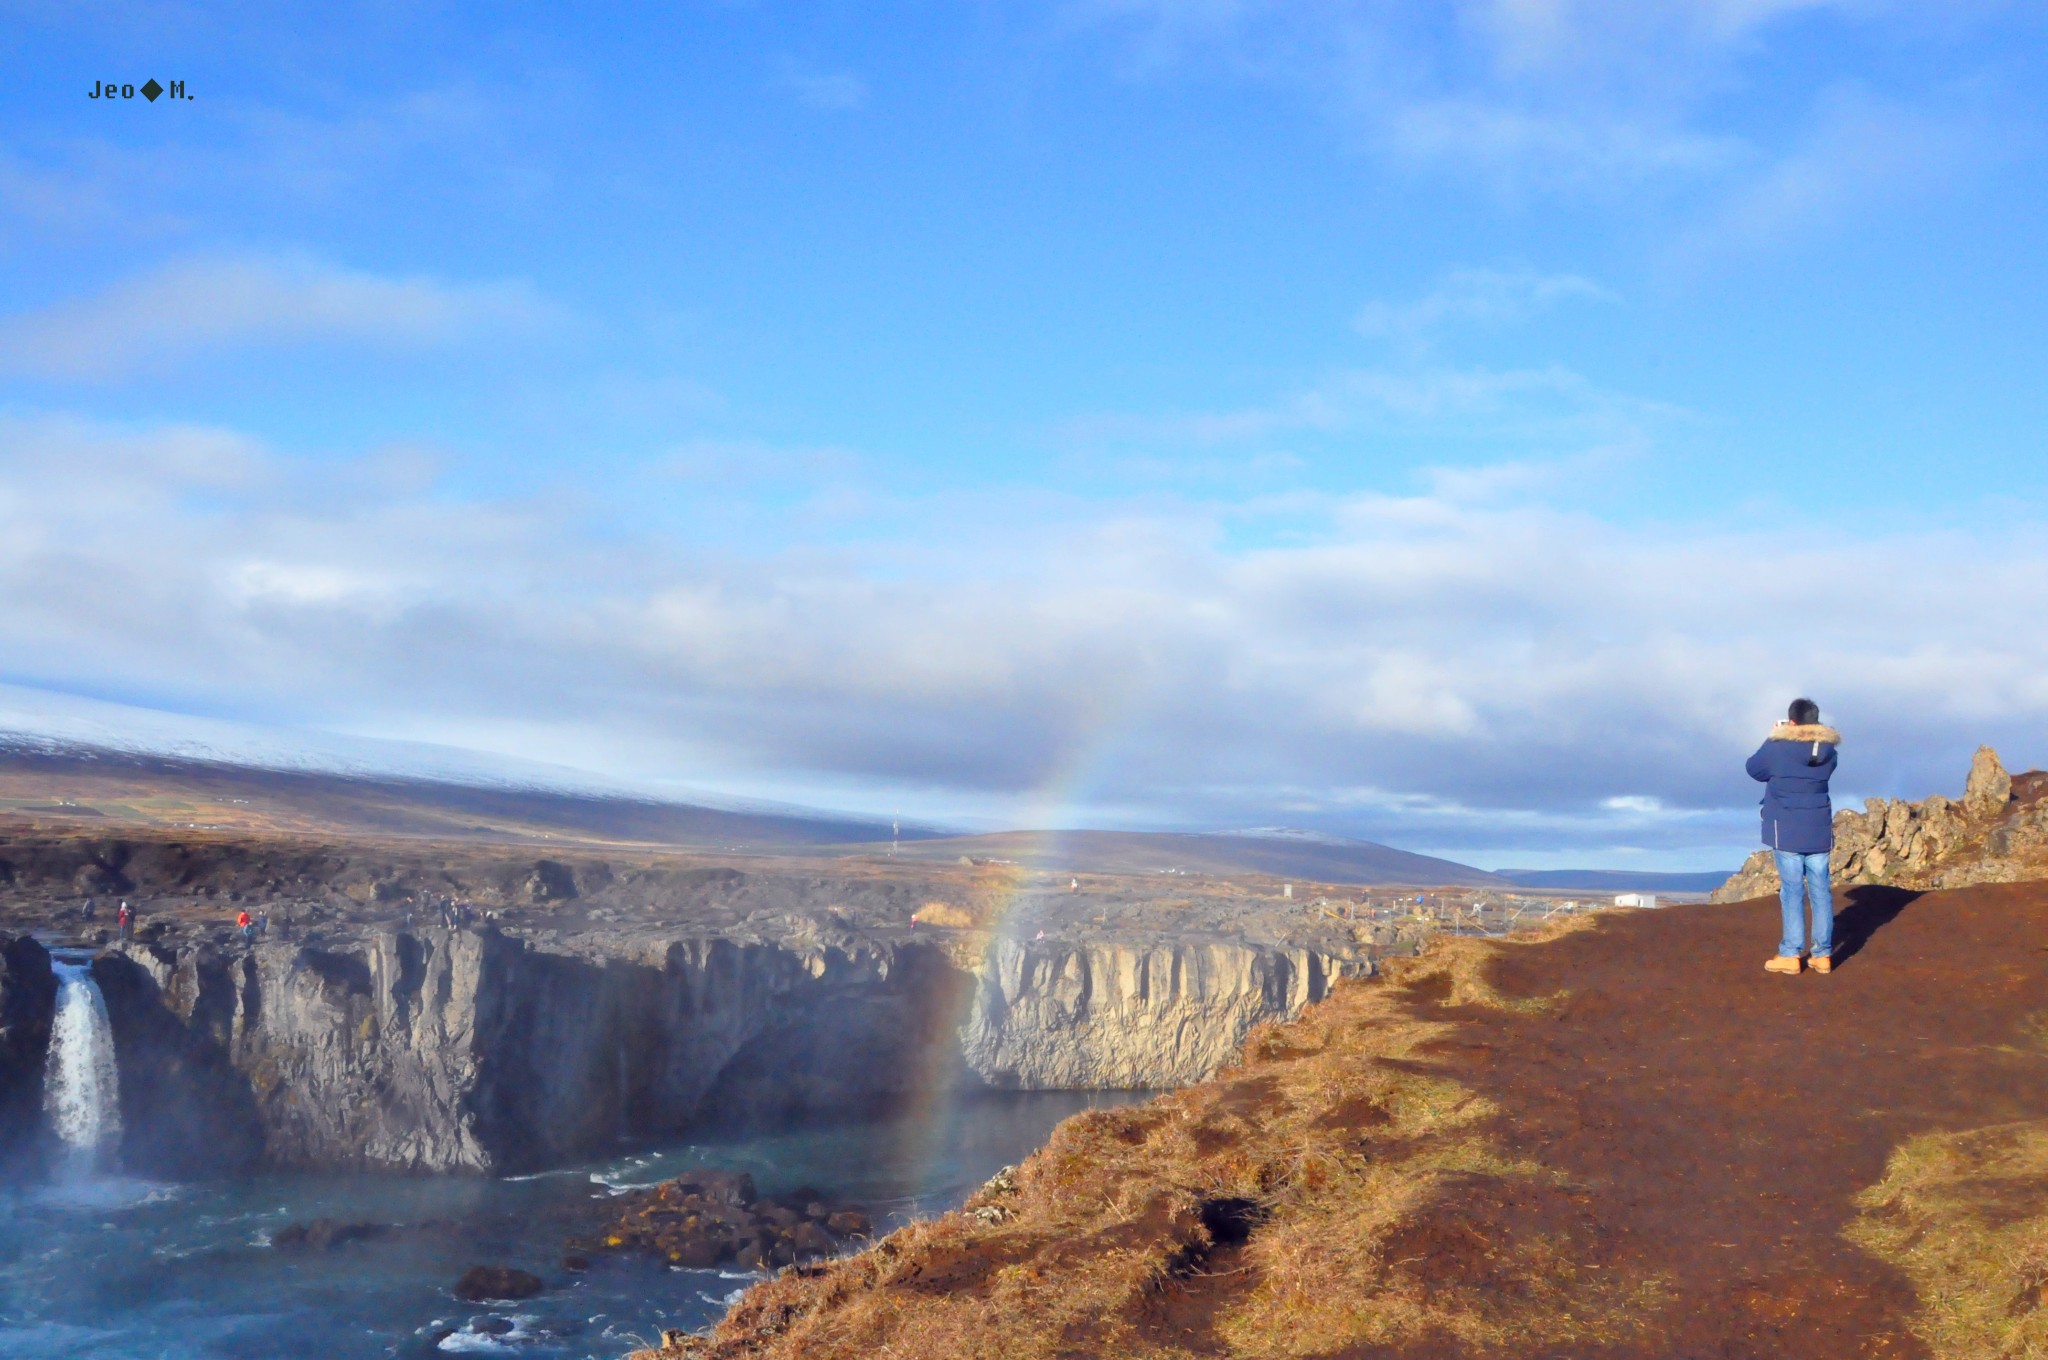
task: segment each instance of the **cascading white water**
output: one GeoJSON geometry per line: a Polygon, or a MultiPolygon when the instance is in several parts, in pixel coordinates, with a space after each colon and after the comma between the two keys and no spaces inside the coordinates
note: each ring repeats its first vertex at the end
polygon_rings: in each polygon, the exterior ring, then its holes
{"type": "Polygon", "coordinates": [[[114,1150],[120,1131],[117,1066],[112,1032],[104,1000],[87,964],[52,961],[60,985],[45,1074],[45,1107],[53,1129],[68,1153],[73,1170],[93,1170],[114,1150]]]}

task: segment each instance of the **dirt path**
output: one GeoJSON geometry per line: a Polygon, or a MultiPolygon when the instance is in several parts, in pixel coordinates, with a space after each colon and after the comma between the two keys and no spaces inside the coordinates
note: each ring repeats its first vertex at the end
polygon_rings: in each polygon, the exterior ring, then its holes
{"type": "Polygon", "coordinates": [[[1580,1192],[1524,1206],[1459,1202],[1450,1221],[1415,1236],[1423,1252],[1476,1252],[1486,1234],[1569,1233],[1592,1264],[1667,1277],[1678,1304],[1636,1342],[1606,1353],[1652,1357],[1907,1357],[1925,1353],[1906,1326],[1917,1304],[1905,1278],[1843,1240],[1855,1194],[1881,1179],[1889,1153],[1910,1136],[2048,1116],[2048,1054],[2022,1040],[2023,1022],[2048,1009],[2048,890],[2032,886],[1988,886],[1924,896],[1888,889],[1857,888],[1839,914],[1838,969],[1831,975],[1772,976],[1761,969],[1778,937],[1775,901],[1686,908],[1612,918],[1598,928],[1509,954],[1493,966],[1494,983],[1511,996],[1568,995],[1540,1018],[1472,1014],[1484,1044],[1452,1041],[1429,1052],[1429,1060],[1502,1106],[1497,1134],[1511,1150],[1569,1174],[1580,1192]]]}

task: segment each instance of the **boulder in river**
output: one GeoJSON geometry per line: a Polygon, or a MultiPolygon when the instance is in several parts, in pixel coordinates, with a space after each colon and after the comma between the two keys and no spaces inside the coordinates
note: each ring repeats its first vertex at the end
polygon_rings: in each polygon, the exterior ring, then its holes
{"type": "Polygon", "coordinates": [[[520,1269],[501,1266],[475,1266],[466,1271],[454,1287],[455,1298],[471,1302],[490,1300],[515,1300],[529,1298],[541,1293],[545,1287],[544,1282],[537,1276],[520,1269]]]}
{"type": "Polygon", "coordinates": [[[323,1217],[304,1223],[291,1223],[271,1234],[270,1243],[274,1249],[289,1251],[327,1251],[353,1241],[372,1240],[386,1236],[391,1230],[389,1225],[366,1222],[343,1222],[323,1217]]]}

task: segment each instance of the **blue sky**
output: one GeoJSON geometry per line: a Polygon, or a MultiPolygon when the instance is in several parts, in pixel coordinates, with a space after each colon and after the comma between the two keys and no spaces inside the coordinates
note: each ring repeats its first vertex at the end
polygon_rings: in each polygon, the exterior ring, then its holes
{"type": "Polygon", "coordinates": [[[1489,863],[1718,867],[1752,838],[1740,759],[1791,693],[1810,690],[1850,733],[1840,782],[1851,796],[1953,790],[1978,740],[2023,765],[2045,761],[2048,275],[2043,249],[2048,18],[2030,4],[1837,0],[989,3],[937,5],[7,5],[0,147],[0,682],[288,727],[441,742],[681,785],[952,820],[1170,826],[1309,825],[1489,863]],[[95,82],[184,79],[191,100],[91,101],[95,82]]]}

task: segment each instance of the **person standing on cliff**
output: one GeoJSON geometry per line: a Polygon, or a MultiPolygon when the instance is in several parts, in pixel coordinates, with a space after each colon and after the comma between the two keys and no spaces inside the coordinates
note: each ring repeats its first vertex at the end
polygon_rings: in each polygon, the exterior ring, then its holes
{"type": "Polygon", "coordinates": [[[1833,842],[1829,783],[1837,764],[1838,732],[1819,723],[1820,709],[1810,698],[1798,698],[1789,705],[1787,720],[1779,722],[1746,765],[1748,775],[1767,786],[1761,804],[1763,844],[1774,853],[1781,884],[1782,934],[1777,954],[1764,965],[1769,972],[1799,974],[1804,953],[1815,973],[1831,972],[1833,912],[1828,865],[1833,842]],[[1806,923],[1809,906],[1812,920],[1810,938],[1806,923]]]}

